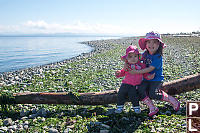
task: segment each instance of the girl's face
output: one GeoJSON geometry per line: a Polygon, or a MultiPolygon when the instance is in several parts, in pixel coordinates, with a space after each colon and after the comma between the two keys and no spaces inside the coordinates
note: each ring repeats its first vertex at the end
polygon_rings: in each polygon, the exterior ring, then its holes
{"type": "Polygon", "coordinates": [[[157,39],[154,39],[146,41],[146,48],[149,52],[151,55],[155,54],[159,47],[159,43],[160,43],[157,39]]]}
{"type": "Polygon", "coordinates": [[[137,63],[138,61],[138,57],[139,59],[138,54],[136,54],[132,52],[130,53],[129,53],[127,57],[128,63],[133,64],[137,63]]]}

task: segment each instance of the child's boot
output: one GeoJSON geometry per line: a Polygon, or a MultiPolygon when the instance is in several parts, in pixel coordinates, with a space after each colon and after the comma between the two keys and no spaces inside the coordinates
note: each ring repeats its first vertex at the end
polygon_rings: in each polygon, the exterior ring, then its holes
{"type": "Polygon", "coordinates": [[[151,117],[152,116],[156,114],[159,110],[157,107],[156,108],[150,98],[146,96],[142,101],[149,107],[150,111],[148,115],[151,117]]]}
{"type": "Polygon", "coordinates": [[[116,111],[115,109],[115,113],[121,113],[123,111],[123,107],[125,106],[122,105],[118,105],[116,111]]]}
{"type": "Polygon", "coordinates": [[[180,107],[180,102],[175,98],[167,94],[166,92],[162,91],[162,96],[163,94],[162,101],[170,102],[169,103],[174,107],[172,108],[176,111],[178,111],[180,107]]]}
{"type": "Polygon", "coordinates": [[[141,111],[140,106],[137,106],[133,107],[133,108],[136,114],[137,112],[137,114],[141,113],[141,111]]]}

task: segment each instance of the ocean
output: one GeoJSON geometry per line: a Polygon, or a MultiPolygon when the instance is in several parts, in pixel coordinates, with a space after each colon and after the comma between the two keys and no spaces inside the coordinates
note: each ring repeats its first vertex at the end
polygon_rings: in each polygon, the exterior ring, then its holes
{"type": "Polygon", "coordinates": [[[74,36],[76,37],[0,37],[0,73],[13,71],[26,68],[31,67],[47,64],[72,58],[73,57],[80,55],[82,53],[86,53],[90,52],[93,48],[87,45],[79,43],[79,42],[95,40],[109,39],[118,38],[116,37],[80,37],[74,36]]]}

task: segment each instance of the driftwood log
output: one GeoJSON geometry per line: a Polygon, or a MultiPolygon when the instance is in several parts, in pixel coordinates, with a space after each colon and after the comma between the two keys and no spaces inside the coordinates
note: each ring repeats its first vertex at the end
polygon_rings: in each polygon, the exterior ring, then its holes
{"type": "MultiPolygon", "coordinates": [[[[117,90],[110,90],[102,92],[84,93],[80,93],[79,97],[74,95],[75,94],[64,92],[60,93],[40,92],[35,92],[21,93],[17,93],[13,94],[13,100],[12,104],[57,104],[76,105],[103,105],[116,103],[117,99],[117,90]]],[[[174,95],[190,91],[197,89],[200,89],[200,74],[194,74],[196,75],[191,75],[180,79],[169,82],[165,82],[162,86],[161,89],[171,95],[174,95]]],[[[2,103],[1,100],[0,103],[2,103]]],[[[10,103],[5,103],[8,104],[10,103]]]]}

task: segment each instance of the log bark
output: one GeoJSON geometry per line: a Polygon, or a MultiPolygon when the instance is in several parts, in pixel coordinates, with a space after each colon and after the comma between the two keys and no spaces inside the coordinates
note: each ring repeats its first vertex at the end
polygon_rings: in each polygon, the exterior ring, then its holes
{"type": "MultiPolygon", "coordinates": [[[[14,96],[15,104],[57,104],[76,105],[101,105],[112,104],[117,102],[117,90],[110,90],[102,92],[84,93],[80,93],[79,97],[74,95],[75,94],[65,92],[59,93],[42,92],[38,92],[20,93],[16,93],[12,96],[14,96]]],[[[171,95],[174,95],[194,90],[200,88],[200,74],[195,74],[197,75],[193,75],[189,76],[176,80],[170,82],[166,82],[162,85],[161,89],[171,95]]]]}

